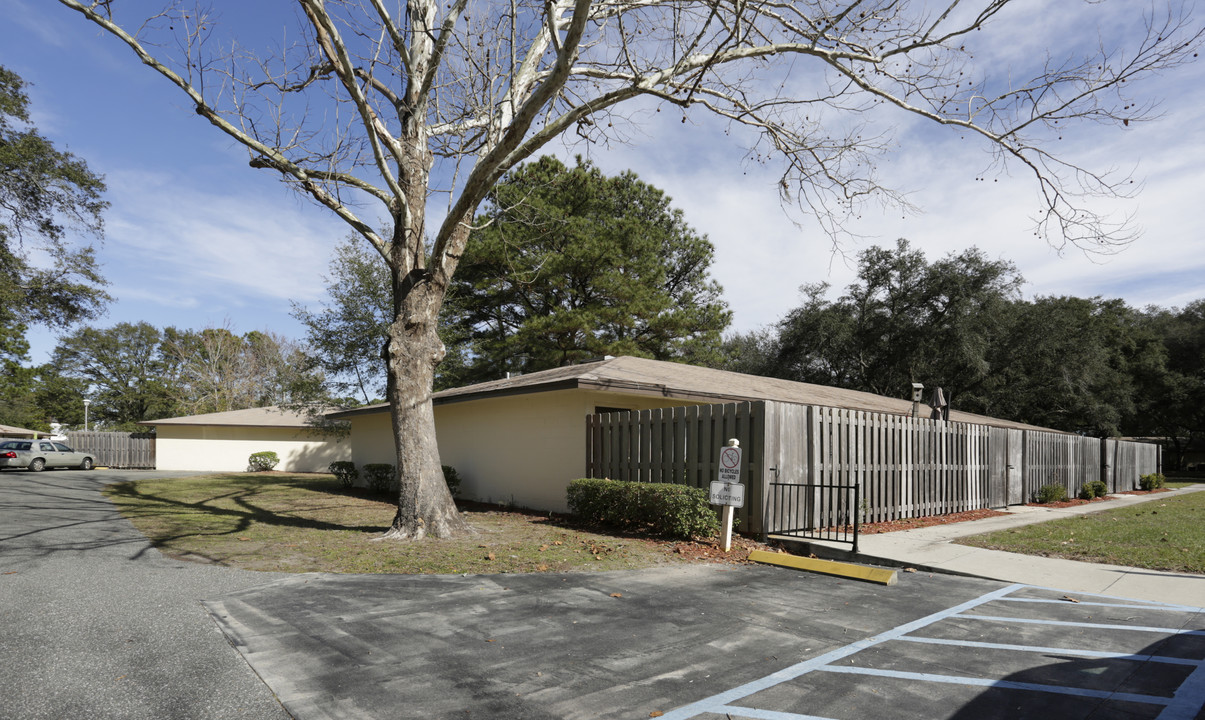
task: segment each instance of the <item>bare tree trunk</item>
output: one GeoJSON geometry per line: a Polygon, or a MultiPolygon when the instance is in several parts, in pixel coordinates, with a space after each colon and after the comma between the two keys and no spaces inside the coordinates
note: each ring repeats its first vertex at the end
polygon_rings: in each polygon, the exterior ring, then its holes
{"type": "Polygon", "coordinates": [[[419,539],[427,535],[444,538],[473,532],[458,512],[443,475],[437,443],[432,400],[433,371],[447,352],[437,333],[437,321],[442,291],[425,282],[406,291],[394,284],[401,296],[386,348],[388,379],[387,393],[391,408],[392,427],[397,451],[397,469],[400,486],[397,513],[390,529],[383,537],[387,539],[419,539]]]}

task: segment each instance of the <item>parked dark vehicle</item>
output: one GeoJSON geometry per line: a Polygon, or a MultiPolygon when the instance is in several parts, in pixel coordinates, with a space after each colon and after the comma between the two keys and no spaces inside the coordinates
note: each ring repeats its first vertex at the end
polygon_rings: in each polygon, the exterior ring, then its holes
{"type": "Polygon", "coordinates": [[[76,451],[61,442],[46,440],[8,440],[0,443],[0,468],[8,468],[27,469],[31,471],[40,471],[46,468],[67,467],[89,470],[93,468],[94,462],[92,457],[86,453],[76,451]]]}

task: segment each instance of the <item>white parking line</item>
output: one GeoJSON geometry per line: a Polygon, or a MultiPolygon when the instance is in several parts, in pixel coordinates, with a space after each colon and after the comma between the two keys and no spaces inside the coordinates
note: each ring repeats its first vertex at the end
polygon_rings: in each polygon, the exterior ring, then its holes
{"type": "Polygon", "coordinates": [[[919,681],[1003,689],[1024,690],[1150,704],[1168,705],[1172,702],[1171,698],[1141,694],[1115,692],[1063,686],[992,679],[910,672],[850,666],[828,666],[817,669],[823,672],[853,674],[919,681]]]}
{"type": "Polygon", "coordinates": [[[992,621],[1010,623],[1033,624],[1056,626],[1114,630],[1124,630],[1165,634],[1180,635],[1205,636],[1204,630],[1185,631],[1175,628],[1121,625],[1074,621],[1062,621],[1042,619],[996,616],[959,614],[953,617],[961,619],[992,621]]]}
{"type": "Polygon", "coordinates": [[[1140,662],[1154,662],[1195,666],[1205,665],[1205,660],[1149,655],[1144,655],[1076,649],[1072,648],[1032,646],[961,640],[953,640],[912,636],[905,636],[897,639],[908,642],[991,649],[1050,654],[1068,655],[1092,658],[1129,660],[1140,662]]]}
{"type": "MultiPolygon", "coordinates": [[[[737,703],[743,699],[813,672],[822,672],[953,684],[998,689],[1061,694],[1088,698],[1165,705],[1157,720],[1192,720],[1205,702],[1205,660],[1139,654],[928,638],[909,635],[915,631],[952,618],[1082,628],[1111,631],[1130,630],[1176,636],[1203,636],[1205,631],[1174,628],[1109,624],[965,614],[969,611],[995,601],[1066,604],[1064,600],[1009,597],[1020,590],[1059,591],[1020,584],[1014,584],[885,632],[796,664],[760,679],[669,712],[661,716],[666,720],[686,720],[705,714],[732,714],[759,720],[832,720],[766,708],[745,707],[737,703]],[[977,648],[988,650],[1058,653],[1088,657],[1196,666],[1171,697],[994,679],[907,672],[833,664],[867,649],[893,640],[977,648]]],[[[1088,602],[1082,601],[1076,604],[1133,609],[1164,610],[1201,613],[1203,609],[1169,604],[1088,602]]]]}

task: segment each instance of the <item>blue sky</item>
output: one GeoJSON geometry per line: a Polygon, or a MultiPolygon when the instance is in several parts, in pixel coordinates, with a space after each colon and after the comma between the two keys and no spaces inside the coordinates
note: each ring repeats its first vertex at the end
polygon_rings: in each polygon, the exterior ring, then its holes
{"type": "MultiPolygon", "coordinates": [[[[778,202],[776,168],[746,162],[743,149],[724,137],[718,126],[692,114],[687,124],[671,112],[646,117],[631,144],[606,147],[552,146],[549,151],[567,157],[584,152],[608,174],[630,169],[668,193],[693,227],[708,235],[718,250],[713,272],[734,312],[734,330],[750,330],[772,323],[798,304],[800,284],[826,281],[839,290],[854,278],[853,256],[862,248],[906,238],[934,259],[976,244],[990,255],[1015,262],[1026,279],[1025,294],[1121,297],[1132,305],[1180,306],[1205,296],[1205,258],[1200,207],[1205,180],[1205,67],[1199,63],[1154,80],[1143,93],[1161,100],[1161,121],[1127,128],[1084,126],[1068,136],[1063,147],[1071,156],[1095,168],[1133,168],[1146,185],[1136,201],[1111,203],[1109,209],[1131,216],[1144,233],[1136,243],[1113,257],[1090,257],[1072,248],[1059,253],[1031,233],[1037,191],[1031,179],[1000,173],[978,183],[990,161],[982,146],[906,117],[886,117],[898,149],[882,161],[881,175],[923,211],[917,215],[873,207],[849,228],[860,236],[835,251],[830,239],[806,216],[785,212],[778,202]]],[[[106,238],[98,254],[116,300],[98,325],[139,321],[190,328],[229,324],[239,331],[270,330],[299,339],[303,330],[290,316],[291,301],[316,306],[333,245],[348,234],[341,222],[292,193],[269,172],[248,168],[246,153],[193,113],[181,93],[137,61],[130,51],[69,10],[49,0],[0,0],[0,62],[34,85],[29,91],[35,123],[44,134],[87,160],[109,185],[106,238]]],[[[1056,16],[1048,9],[1035,27],[1023,5],[993,37],[992,49],[1002,63],[1070,30],[1096,35],[1069,14],[1056,16]]],[[[253,13],[290,4],[274,0],[227,11],[231,23],[246,24],[253,13]]],[[[47,332],[32,333],[34,362],[42,362],[56,340],[47,332]]],[[[1032,0],[1027,7],[1035,13],[1045,4],[1032,0]]]]}

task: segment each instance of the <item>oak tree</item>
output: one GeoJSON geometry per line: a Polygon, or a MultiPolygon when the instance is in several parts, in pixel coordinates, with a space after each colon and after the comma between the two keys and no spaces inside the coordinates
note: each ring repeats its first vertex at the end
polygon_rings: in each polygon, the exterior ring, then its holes
{"type": "MultiPolygon", "coordinates": [[[[172,3],[146,18],[120,0],[59,0],[129,45],[139,59],[183,91],[196,113],[248,149],[252,166],[277,173],[302,193],[337,215],[377,251],[390,272],[393,305],[387,349],[388,389],[401,489],[390,537],[447,536],[466,529],[442,481],[430,395],[436,367],[446,352],[437,330],[440,309],[488,193],[506,173],[561,136],[595,142],[620,141],[635,129],[624,108],[699,110],[751,131],[756,155],[777,157],[784,168],[780,189],[814,211],[834,230],[867,199],[903,199],[876,181],[873,158],[887,141],[856,122],[881,105],[979,139],[1010,167],[1021,168],[1036,180],[1042,205],[1038,231],[1061,240],[1095,245],[1117,239],[1107,220],[1076,201],[1077,191],[1115,193],[1124,179],[1078,167],[1053,152],[1056,135],[1075,121],[1132,124],[1150,112],[1129,94],[1143,76],[1169,69],[1191,57],[1201,33],[1181,11],[1137,19],[1145,29],[1132,47],[1079,47],[1063,38],[1043,66],[1000,68],[994,59],[978,63],[975,48],[1018,3],[1008,0],[905,4],[840,0],[757,1],[567,0],[501,3],[484,0],[299,0],[301,41],[276,48],[235,43],[205,12],[172,3]],[[449,201],[443,213],[428,218],[429,201],[436,195],[449,201]]],[[[1088,2],[1082,6],[1085,24],[1107,6],[1088,2]]]]}
{"type": "Polygon", "coordinates": [[[178,415],[171,385],[174,375],[173,360],[163,352],[163,332],[146,322],[132,323],[123,322],[108,328],[82,327],[61,338],[53,352],[51,363],[61,375],[86,384],[93,392],[92,418],[99,425],[105,425],[112,429],[134,430],[139,422],[178,415]]]}
{"type": "Polygon", "coordinates": [[[93,245],[79,242],[79,235],[100,237],[103,229],[102,213],[107,204],[102,197],[105,188],[102,178],[91,171],[84,160],[57,148],[31,124],[26,83],[16,74],[0,65],[0,269],[0,326],[5,330],[0,335],[0,422],[26,427],[44,427],[53,410],[34,403],[34,380],[39,371],[29,366],[27,328],[36,325],[62,330],[82,320],[97,317],[111,298],[101,289],[106,283],[96,264],[93,245]]]}

